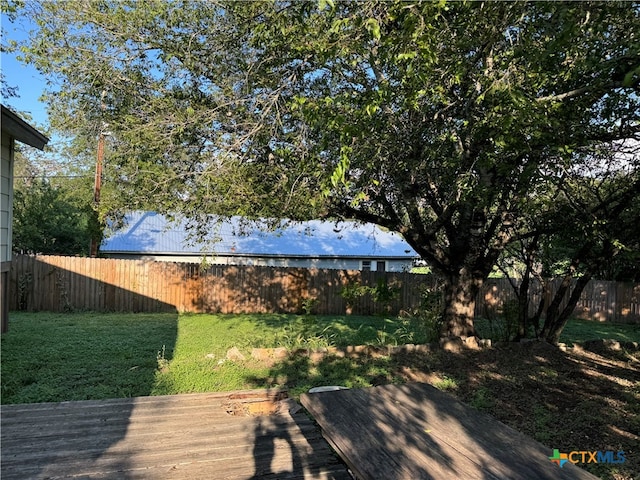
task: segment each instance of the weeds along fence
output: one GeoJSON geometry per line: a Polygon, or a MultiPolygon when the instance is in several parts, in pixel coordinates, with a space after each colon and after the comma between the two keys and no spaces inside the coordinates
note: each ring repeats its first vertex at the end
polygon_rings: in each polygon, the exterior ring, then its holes
{"type": "MultiPolygon", "coordinates": [[[[419,308],[426,292],[432,292],[439,286],[436,276],[405,273],[223,265],[203,266],[199,264],[58,256],[43,256],[16,255],[13,260],[10,275],[9,309],[14,310],[41,311],[88,311],[228,313],[277,313],[358,314],[395,313],[419,308]]],[[[576,316],[606,321],[640,322],[640,285],[594,281],[588,284],[576,309],[576,316]]],[[[515,297],[512,288],[506,279],[489,279],[478,298],[475,314],[488,317],[502,314],[515,297]]],[[[548,301],[557,285],[552,282],[549,290],[533,289],[531,308],[536,308],[541,295],[548,301]]]]}

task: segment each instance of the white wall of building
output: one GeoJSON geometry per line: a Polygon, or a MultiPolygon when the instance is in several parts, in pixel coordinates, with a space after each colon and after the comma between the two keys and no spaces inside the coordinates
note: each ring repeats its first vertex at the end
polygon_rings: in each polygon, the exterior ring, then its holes
{"type": "Polygon", "coordinates": [[[145,260],[187,263],[207,263],[213,265],[245,265],[281,267],[351,270],[363,270],[363,261],[370,261],[370,270],[374,271],[378,270],[379,262],[384,262],[384,270],[392,272],[410,271],[412,264],[412,259],[395,259],[373,258],[369,259],[351,258],[315,258],[261,257],[229,256],[207,256],[206,260],[200,255],[129,254],[113,252],[105,255],[110,258],[132,258],[145,260]]]}

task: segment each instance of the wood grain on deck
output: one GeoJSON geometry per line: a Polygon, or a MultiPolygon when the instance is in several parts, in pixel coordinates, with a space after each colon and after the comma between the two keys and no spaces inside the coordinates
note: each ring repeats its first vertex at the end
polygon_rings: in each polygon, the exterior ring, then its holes
{"type": "Polygon", "coordinates": [[[350,479],[345,467],[331,450],[313,422],[304,413],[251,416],[237,415],[243,409],[236,406],[248,392],[227,392],[106,400],[35,404],[5,405],[1,407],[1,479],[111,478],[116,479],[257,479],[350,479]]]}
{"type": "Polygon", "coordinates": [[[442,392],[427,384],[406,384],[301,395],[301,402],[319,424],[326,438],[360,480],[458,479],[593,480],[598,478],[571,464],[566,464],[561,468],[549,460],[552,450],[490,417],[467,406],[448,394],[442,392]]]}

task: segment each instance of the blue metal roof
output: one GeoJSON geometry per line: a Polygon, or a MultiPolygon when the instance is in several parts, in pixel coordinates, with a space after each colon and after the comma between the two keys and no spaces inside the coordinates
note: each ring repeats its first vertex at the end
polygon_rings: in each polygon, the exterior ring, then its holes
{"type": "Polygon", "coordinates": [[[125,225],[103,241],[100,251],[114,253],[119,252],[153,254],[205,254],[257,256],[318,257],[391,257],[414,258],[418,255],[399,234],[383,230],[377,225],[352,222],[334,222],[317,220],[295,223],[282,222],[278,228],[269,230],[262,224],[248,224],[239,217],[212,223],[211,231],[206,241],[192,241],[185,220],[171,221],[163,215],[153,212],[133,212],[125,216],[125,225]]]}

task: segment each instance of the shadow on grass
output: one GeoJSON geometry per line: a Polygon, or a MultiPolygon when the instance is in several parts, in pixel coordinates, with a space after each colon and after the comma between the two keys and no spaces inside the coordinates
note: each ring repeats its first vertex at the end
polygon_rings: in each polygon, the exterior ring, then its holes
{"type": "Polygon", "coordinates": [[[256,387],[279,385],[288,387],[293,396],[297,396],[316,386],[339,385],[354,388],[405,382],[423,382],[438,383],[437,379],[448,379],[441,384],[460,400],[491,415],[511,427],[535,439],[549,448],[549,456],[555,447],[563,452],[578,451],[624,451],[627,459],[623,464],[588,464],[580,466],[604,479],[635,478],[640,471],[640,354],[636,352],[601,352],[597,354],[585,351],[564,352],[545,343],[532,342],[527,344],[512,344],[491,349],[456,353],[439,351],[423,354],[414,353],[389,356],[349,358],[325,357],[315,362],[307,356],[293,356],[274,364],[264,376],[248,376],[247,382],[256,387]]]}
{"type": "Polygon", "coordinates": [[[316,348],[329,346],[344,347],[352,345],[377,345],[415,343],[427,343],[429,330],[420,320],[416,319],[381,315],[371,316],[349,315],[282,315],[274,314],[266,315],[242,315],[250,320],[253,324],[261,326],[275,336],[275,344],[271,343],[262,346],[266,347],[283,346],[289,348],[316,348]]]}
{"type": "Polygon", "coordinates": [[[348,357],[340,358],[333,356],[326,357],[316,363],[307,356],[300,356],[296,355],[274,365],[264,377],[249,376],[245,379],[257,388],[266,385],[285,385],[295,397],[316,386],[337,385],[352,388],[358,388],[400,382],[401,378],[394,376],[395,362],[391,357],[383,357],[373,358],[366,356],[362,356],[354,358],[348,357]]]}
{"type": "Polygon", "coordinates": [[[2,336],[2,404],[122,398],[148,395],[152,392],[158,369],[171,360],[177,333],[177,314],[115,314],[77,313],[69,314],[12,312],[10,316],[10,331],[2,336]]]}

